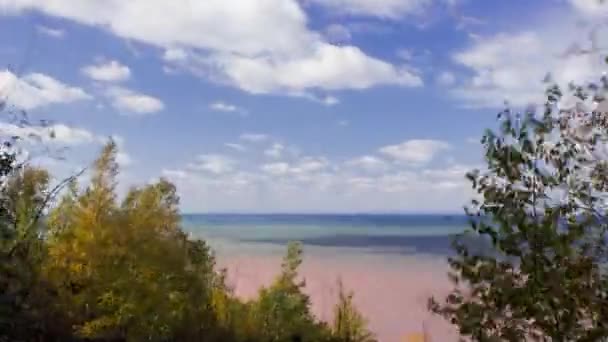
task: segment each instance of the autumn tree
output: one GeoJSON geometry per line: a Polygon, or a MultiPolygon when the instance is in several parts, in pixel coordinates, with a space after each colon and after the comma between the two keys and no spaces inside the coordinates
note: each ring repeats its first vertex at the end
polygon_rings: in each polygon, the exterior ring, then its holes
{"type": "Polygon", "coordinates": [[[604,95],[608,90],[608,81],[605,77],[598,83],[583,87],[571,86],[565,93],[556,85],[549,85],[546,104],[540,112],[531,110],[521,115],[507,109],[499,115],[501,125],[498,131],[488,131],[481,140],[485,148],[486,169],[470,172],[467,176],[478,194],[467,211],[471,219],[471,229],[455,241],[456,256],[449,260],[452,270],[451,277],[456,285],[454,291],[443,301],[430,300],[430,308],[448,319],[459,328],[460,334],[476,341],[595,341],[608,337],[608,279],[604,268],[608,251],[606,247],[608,178],[608,117],[604,95]],[[482,244],[490,248],[479,248],[482,244]]]}
{"type": "Polygon", "coordinates": [[[289,244],[279,275],[271,285],[261,289],[257,298],[246,302],[238,298],[227,284],[226,271],[217,269],[212,251],[204,241],[190,238],[180,227],[179,200],[175,186],[164,179],[139,187],[133,187],[123,196],[119,196],[116,189],[118,171],[116,143],[109,142],[91,168],[89,184],[81,188],[74,177],[49,190],[49,174],[44,170],[24,166],[16,168],[9,155],[5,161],[6,171],[1,178],[4,182],[0,188],[0,256],[3,262],[0,266],[0,341],[131,341],[290,342],[294,341],[335,342],[370,341],[362,318],[353,306],[352,295],[341,293],[337,310],[337,327],[333,330],[312,314],[310,302],[298,273],[302,260],[302,246],[296,243],[289,244]],[[51,201],[58,189],[63,189],[59,202],[51,201]]]}
{"type": "Polygon", "coordinates": [[[118,203],[115,187],[118,168],[116,161],[116,145],[109,142],[94,165],[91,184],[80,193],[73,188],[50,214],[48,256],[44,270],[57,289],[61,300],[58,305],[69,314],[78,335],[84,338],[123,339],[131,341],[168,339],[178,335],[188,339],[201,338],[213,329],[215,322],[210,306],[211,288],[214,283],[214,263],[208,247],[201,241],[190,241],[179,227],[178,199],[174,185],[163,180],[140,188],[130,189],[122,203],[118,203]]]}

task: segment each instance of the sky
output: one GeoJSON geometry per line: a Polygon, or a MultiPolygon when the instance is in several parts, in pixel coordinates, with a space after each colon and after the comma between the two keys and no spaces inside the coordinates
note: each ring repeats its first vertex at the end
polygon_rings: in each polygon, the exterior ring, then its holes
{"type": "Polygon", "coordinates": [[[119,146],[120,191],[165,177],[177,185],[183,212],[370,212],[459,213],[473,194],[463,174],[484,164],[480,140],[485,129],[496,127],[496,115],[507,103],[516,108],[542,102],[545,75],[562,85],[596,78],[603,69],[599,55],[607,10],[592,0],[259,0],[0,0],[0,97],[5,103],[5,112],[24,110],[31,120],[48,120],[50,127],[20,127],[6,117],[0,123],[0,135],[43,135],[42,141],[23,140],[33,150],[32,161],[49,168],[58,179],[90,163],[110,136],[119,146]],[[51,130],[55,138],[45,138],[51,130]]]}

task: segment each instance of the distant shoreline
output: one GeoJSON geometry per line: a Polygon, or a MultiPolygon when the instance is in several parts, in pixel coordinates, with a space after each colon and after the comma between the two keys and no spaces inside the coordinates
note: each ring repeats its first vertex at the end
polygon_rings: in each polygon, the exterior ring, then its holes
{"type": "Polygon", "coordinates": [[[361,213],[353,212],[322,212],[318,213],[310,212],[182,212],[180,216],[261,216],[391,216],[414,217],[459,217],[466,218],[467,215],[460,213],[420,213],[398,212],[359,212],[361,213]]]}

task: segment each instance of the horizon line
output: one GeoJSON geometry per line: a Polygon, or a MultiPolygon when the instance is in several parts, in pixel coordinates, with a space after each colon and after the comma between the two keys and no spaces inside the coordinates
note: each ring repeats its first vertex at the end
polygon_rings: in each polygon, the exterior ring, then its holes
{"type": "Polygon", "coordinates": [[[425,211],[417,212],[338,212],[340,211],[332,212],[270,212],[272,211],[265,212],[261,212],[254,211],[250,212],[244,211],[215,211],[187,212],[185,211],[180,213],[180,215],[401,215],[405,216],[412,215],[445,216],[466,216],[466,213],[462,212],[423,212],[425,211]]]}

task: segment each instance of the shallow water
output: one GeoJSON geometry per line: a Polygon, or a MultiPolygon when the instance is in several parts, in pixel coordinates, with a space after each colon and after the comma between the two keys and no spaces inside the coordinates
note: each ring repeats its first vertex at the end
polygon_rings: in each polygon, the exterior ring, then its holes
{"type": "Polygon", "coordinates": [[[325,249],[329,251],[351,249],[359,253],[363,252],[381,254],[415,254],[422,253],[446,256],[450,253],[450,236],[461,232],[467,225],[465,217],[458,216],[410,215],[243,215],[214,215],[184,215],[183,220],[185,228],[195,236],[205,238],[220,253],[226,251],[256,253],[264,255],[283,252],[286,244],[293,240],[301,241],[307,248],[311,247],[318,251],[325,249]]]}

